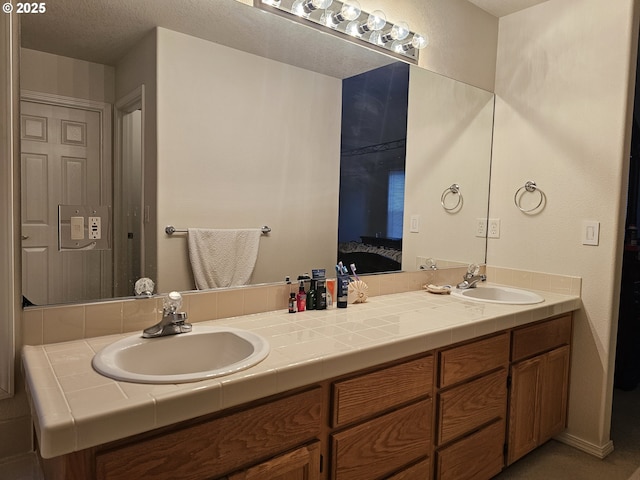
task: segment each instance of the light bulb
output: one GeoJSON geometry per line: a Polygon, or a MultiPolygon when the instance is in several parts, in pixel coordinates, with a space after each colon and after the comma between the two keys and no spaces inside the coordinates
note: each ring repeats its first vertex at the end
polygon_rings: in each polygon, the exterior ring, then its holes
{"type": "Polygon", "coordinates": [[[392,28],[389,35],[392,40],[402,40],[406,38],[409,34],[409,25],[405,22],[397,22],[392,28]]]}
{"type": "Polygon", "coordinates": [[[370,14],[367,20],[366,26],[368,30],[375,31],[381,30],[385,26],[386,22],[386,15],[381,10],[376,10],[370,14]]]}
{"type": "Polygon", "coordinates": [[[408,51],[412,49],[418,50],[424,48],[429,44],[428,36],[415,33],[412,38],[411,41],[403,43],[401,40],[397,40],[392,43],[391,48],[394,52],[403,54],[408,51]]]}
{"type": "Polygon", "coordinates": [[[332,4],[333,0],[311,0],[311,2],[306,2],[310,4],[310,8],[315,9],[325,9],[329,7],[332,4]]]}
{"type": "Polygon", "coordinates": [[[342,7],[340,12],[340,16],[345,20],[351,21],[355,20],[360,16],[361,12],[361,8],[359,2],[356,0],[351,0],[344,3],[342,7]]]}
{"type": "Polygon", "coordinates": [[[346,29],[346,33],[356,37],[360,37],[366,33],[371,31],[375,32],[381,30],[386,25],[386,15],[381,10],[377,10],[369,14],[367,21],[365,23],[361,24],[354,20],[347,25],[346,29]]]}
{"type": "Polygon", "coordinates": [[[291,12],[296,15],[301,17],[308,18],[311,13],[315,10],[320,9],[324,9],[328,8],[331,4],[333,0],[296,0],[293,4],[291,8],[291,12]]]}
{"type": "Polygon", "coordinates": [[[360,16],[361,12],[360,3],[356,0],[350,0],[347,2],[343,3],[341,10],[337,12],[330,10],[325,11],[320,20],[325,25],[332,28],[337,28],[339,24],[345,21],[351,21],[355,20],[360,16]]]}
{"type": "Polygon", "coordinates": [[[408,24],[405,22],[399,22],[393,25],[391,29],[385,33],[377,31],[372,32],[369,40],[373,43],[378,45],[383,46],[387,43],[392,40],[402,40],[408,36],[410,32],[408,24]]]}
{"type": "Polygon", "coordinates": [[[305,0],[296,0],[293,4],[291,8],[291,12],[295,15],[302,17],[308,17],[311,12],[312,11],[306,11],[304,6],[305,0]]]}
{"type": "Polygon", "coordinates": [[[415,33],[413,36],[411,43],[414,49],[422,49],[426,47],[429,43],[429,41],[428,36],[415,33]]]}
{"type": "Polygon", "coordinates": [[[281,3],[281,0],[262,0],[262,3],[275,7],[279,7],[281,3]]]}

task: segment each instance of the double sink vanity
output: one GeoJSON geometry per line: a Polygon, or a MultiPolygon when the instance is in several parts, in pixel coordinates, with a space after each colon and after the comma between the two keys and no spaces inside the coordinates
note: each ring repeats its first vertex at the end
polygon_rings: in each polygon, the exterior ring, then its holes
{"type": "Polygon", "coordinates": [[[85,479],[169,478],[212,479],[432,479],[489,478],[565,428],[573,311],[581,307],[579,295],[526,291],[493,285],[483,285],[452,295],[438,295],[417,291],[378,296],[348,308],[290,314],[276,311],[195,324],[191,333],[153,339],[128,334],[23,348],[26,382],[46,478],[85,479]],[[102,357],[101,375],[91,366],[102,357]]]}

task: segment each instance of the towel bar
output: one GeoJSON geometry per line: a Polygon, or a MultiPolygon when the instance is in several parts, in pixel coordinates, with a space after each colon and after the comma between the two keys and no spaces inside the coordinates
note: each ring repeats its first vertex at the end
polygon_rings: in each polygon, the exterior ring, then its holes
{"type": "MultiPolygon", "coordinates": [[[[172,235],[175,233],[188,233],[188,229],[176,229],[174,226],[170,225],[165,227],[165,233],[168,235],[172,235]]],[[[267,226],[264,226],[260,228],[263,235],[266,235],[271,232],[271,228],[267,226]]]]}

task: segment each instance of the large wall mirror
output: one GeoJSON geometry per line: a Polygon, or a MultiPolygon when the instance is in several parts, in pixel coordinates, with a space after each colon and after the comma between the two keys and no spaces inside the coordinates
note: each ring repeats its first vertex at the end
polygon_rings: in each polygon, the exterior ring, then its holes
{"type": "MultiPolygon", "coordinates": [[[[322,267],[332,274],[337,258],[342,119],[350,117],[342,112],[343,80],[394,64],[399,60],[234,0],[207,2],[181,2],[157,0],[94,2],[60,0],[44,15],[22,16],[22,90],[34,101],[22,133],[30,137],[29,177],[50,186],[41,138],[56,119],[66,125],[67,145],[57,155],[65,161],[56,175],[63,185],[60,200],[46,202],[41,196],[42,188],[23,188],[23,205],[30,206],[33,220],[61,204],[106,204],[119,215],[109,223],[115,234],[110,250],[57,252],[56,245],[23,245],[25,297],[37,305],[132,295],[133,277],[148,276],[157,282],[157,292],[194,289],[185,233],[166,234],[165,227],[235,229],[270,227],[270,234],[261,236],[251,283],[277,282],[322,267]],[[99,137],[98,164],[92,167],[79,149],[84,138],[99,137]],[[123,147],[137,159],[124,184],[121,160],[123,147]],[[65,255],[43,276],[34,265],[60,253],[65,255]],[[47,281],[62,293],[29,298],[30,284],[47,293],[47,281]],[[125,138],[122,131],[133,111],[138,139],[125,138]],[[65,106],[66,112],[50,110],[46,98],[65,106]],[[131,264],[139,265],[137,272],[124,273],[131,264]],[[93,186],[86,183],[86,174],[97,178],[93,186]]],[[[439,266],[485,262],[486,238],[476,235],[477,220],[487,217],[493,113],[493,94],[411,65],[409,69],[403,188],[401,269],[414,271],[430,257],[439,266]],[[444,194],[453,184],[459,185],[459,193],[444,194]]],[[[378,122],[379,107],[361,102],[370,122],[378,122]]],[[[59,139],[64,133],[53,129],[45,135],[59,139]]],[[[364,232],[362,236],[375,238],[377,231],[364,232]]],[[[363,180],[353,188],[368,189],[363,180]]]]}

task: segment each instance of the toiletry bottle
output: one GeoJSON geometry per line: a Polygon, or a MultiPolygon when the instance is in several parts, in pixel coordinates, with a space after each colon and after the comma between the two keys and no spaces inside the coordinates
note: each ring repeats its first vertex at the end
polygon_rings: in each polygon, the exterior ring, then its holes
{"type": "Polygon", "coordinates": [[[316,280],[310,280],[310,287],[308,293],[307,291],[306,306],[306,310],[313,310],[317,308],[317,299],[316,280]]]}
{"type": "Polygon", "coordinates": [[[347,308],[348,302],[348,295],[349,275],[339,275],[337,278],[337,308],[347,308]]]}
{"type": "Polygon", "coordinates": [[[325,280],[323,279],[318,281],[316,292],[316,310],[323,310],[327,308],[327,295],[326,291],[325,280]]]}
{"type": "Polygon", "coordinates": [[[301,280],[299,284],[299,290],[297,296],[296,294],[297,312],[301,312],[305,311],[306,307],[306,293],[304,289],[304,280],[301,280]]]}
{"type": "Polygon", "coordinates": [[[291,292],[290,295],[288,307],[288,312],[291,313],[296,313],[296,294],[293,292],[291,292]]]}

